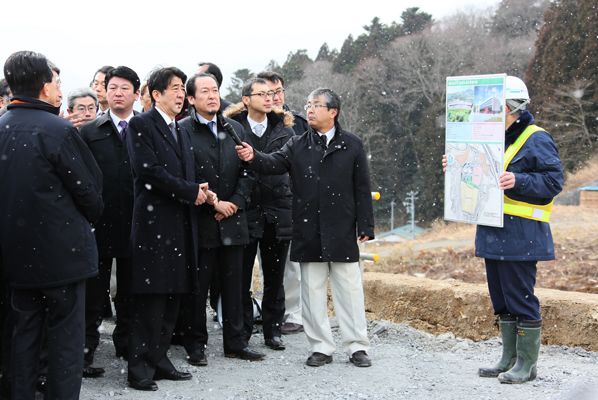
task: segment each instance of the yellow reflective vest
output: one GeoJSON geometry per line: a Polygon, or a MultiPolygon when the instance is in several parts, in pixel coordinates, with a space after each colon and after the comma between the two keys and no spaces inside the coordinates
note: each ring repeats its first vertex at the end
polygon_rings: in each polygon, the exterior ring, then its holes
{"type": "MultiPolygon", "coordinates": [[[[505,193],[504,198],[504,205],[503,212],[506,214],[544,222],[549,222],[553,206],[554,200],[545,205],[539,205],[511,199],[505,193]]],[[[504,169],[506,172],[506,169],[512,160],[531,136],[538,131],[544,131],[544,129],[532,124],[527,127],[519,136],[514,143],[509,146],[505,152],[504,159],[504,169]]]]}

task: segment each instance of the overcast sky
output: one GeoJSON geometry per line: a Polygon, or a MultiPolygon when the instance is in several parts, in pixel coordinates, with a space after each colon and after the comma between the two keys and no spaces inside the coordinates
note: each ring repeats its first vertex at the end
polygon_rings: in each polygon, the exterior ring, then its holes
{"type": "Polygon", "coordinates": [[[358,36],[374,17],[378,16],[385,25],[395,21],[400,22],[400,15],[407,7],[418,7],[438,20],[459,10],[483,10],[498,4],[499,0],[476,1],[472,0],[439,1],[435,0],[389,0],[345,1],[322,0],[289,1],[241,0],[203,1],[175,0],[157,1],[162,5],[159,9],[154,2],[119,0],[91,1],[3,0],[0,9],[0,66],[13,51],[30,50],[41,52],[61,68],[61,77],[65,99],[70,90],[89,84],[96,69],[104,65],[127,65],[135,70],[143,81],[155,66],[177,66],[189,75],[195,73],[197,61],[210,61],[220,66],[225,77],[223,94],[233,72],[241,68],[248,68],[254,72],[260,72],[272,59],[282,65],[290,51],[306,49],[310,57],[314,59],[322,43],[327,42],[330,48],[339,50],[348,35],[358,36]]]}

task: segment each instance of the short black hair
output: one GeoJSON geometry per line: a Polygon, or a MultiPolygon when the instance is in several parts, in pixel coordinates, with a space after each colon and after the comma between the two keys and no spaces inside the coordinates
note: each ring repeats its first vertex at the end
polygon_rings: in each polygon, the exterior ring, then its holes
{"type": "Polygon", "coordinates": [[[265,79],[273,83],[278,83],[279,81],[283,87],[284,85],[284,80],[282,76],[278,73],[274,71],[263,71],[259,73],[258,73],[256,77],[259,78],[265,79]]]}
{"type": "Polygon", "coordinates": [[[223,76],[221,71],[219,67],[216,65],[210,62],[201,62],[197,65],[201,67],[207,64],[207,68],[206,72],[214,76],[217,82],[219,88],[221,87],[223,80],[223,76]]]}
{"type": "Polygon", "coordinates": [[[107,65],[105,65],[98,69],[94,74],[94,76],[101,72],[101,73],[106,74],[112,69],[114,68],[114,67],[107,65]]]}
{"type": "Polygon", "coordinates": [[[105,78],[105,88],[107,89],[110,79],[114,77],[118,77],[129,81],[133,86],[135,92],[139,91],[140,85],[140,80],[136,72],[130,68],[125,66],[117,66],[119,67],[112,68],[106,73],[105,78]]]}
{"type": "Polygon", "coordinates": [[[164,67],[156,70],[152,72],[148,80],[148,87],[151,99],[153,104],[155,104],[155,100],[151,94],[155,90],[159,91],[160,93],[164,93],[171,81],[175,77],[179,77],[182,81],[184,85],[186,83],[187,77],[183,71],[175,67],[164,67]]]}
{"type": "Polygon", "coordinates": [[[242,88],[242,96],[248,96],[252,95],[253,85],[257,83],[262,84],[266,84],[267,86],[267,81],[262,78],[254,77],[249,79],[244,83],[244,84],[242,88]]]}
{"type": "Polygon", "coordinates": [[[189,78],[189,79],[186,84],[186,95],[194,97],[195,96],[196,88],[195,82],[197,78],[204,77],[208,77],[212,79],[218,84],[217,78],[213,75],[209,73],[198,73],[189,78]]]}
{"type": "Polygon", "coordinates": [[[96,76],[99,73],[103,73],[105,76],[112,68],[113,70],[113,67],[108,65],[104,65],[106,66],[103,66],[94,72],[92,79],[89,85],[90,87],[92,86],[96,76]]]}
{"type": "Polygon", "coordinates": [[[4,75],[14,96],[23,96],[37,98],[45,83],[51,82],[53,78],[52,65],[43,54],[30,51],[18,51],[9,56],[4,65],[4,75]]]}

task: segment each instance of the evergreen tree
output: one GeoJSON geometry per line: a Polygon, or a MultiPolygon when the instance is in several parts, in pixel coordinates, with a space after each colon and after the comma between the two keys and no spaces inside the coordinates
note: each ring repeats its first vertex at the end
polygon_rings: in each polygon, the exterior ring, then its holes
{"type": "Polygon", "coordinates": [[[431,15],[421,11],[420,12],[418,7],[412,7],[407,9],[401,14],[402,24],[402,30],[404,35],[408,35],[418,33],[422,31],[431,25],[433,21],[431,15]]]}
{"type": "Polygon", "coordinates": [[[595,151],[598,138],[598,9],[594,0],[559,0],[552,3],[545,13],[545,23],[541,29],[536,44],[536,52],[526,72],[526,79],[532,100],[531,105],[539,124],[549,130],[557,142],[561,153],[565,156],[563,160],[567,169],[575,168],[583,164],[595,151]]]}
{"type": "Polygon", "coordinates": [[[254,77],[254,73],[248,69],[244,68],[235,71],[231,80],[231,85],[227,87],[228,92],[225,97],[226,100],[232,103],[236,103],[241,101],[241,97],[242,88],[245,82],[251,78],[254,77]]]}
{"type": "Polygon", "coordinates": [[[294,81],[300,80],[302,78],[304,69],[313,62],[307,54],[307,50],[301,49],[294,52],[289,53],[285,62],[282,66],[280,72],[284,78],[286,85],[294,81]]]}
{"type": "Polygon", "coordinates": [[[324,43],[320,48],[317,55],[315,60],[316,62],[321,61],[334,61],[337,56],[338,56],[338,52],[334,49],[330,50],[327,43],[324,43]]]}
{"type": "Polygon", "coordinates": [[[549,4],[549,0],[540,0],[531,2],[527,2],[519,0],[502,0],[492,19],[491,30],[494,33],[503,35],[509,38],[517,38],[539,30],[543,22],[543,15],[549,4]]]}
{"type": "Polygon", "coordinates": [[[336,58],[333,63],[333,68],[334,72],[341,73],[346,73],[352,70],[353,68],[359,61],[354,51],[354,41],[352,35],[349,35],[345,40],[342,46],[339,54],[336,58]]]}

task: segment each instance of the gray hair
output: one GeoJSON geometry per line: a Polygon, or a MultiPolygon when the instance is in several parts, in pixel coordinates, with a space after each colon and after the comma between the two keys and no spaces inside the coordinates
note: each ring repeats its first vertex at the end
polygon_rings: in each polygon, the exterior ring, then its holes
{"type": "Polygon", "coordinates": [[[337,114],[335,117],[335,123],[337,122],[340,114],[341,108],[341,101],[339,96],[332,90],[328,88],[318,88],[309,93],[308,99],[321,96],[324,96],[326,100],[326,105],[328,109],[332,108],[337,110],[337,114]]]}
{"type": "Polygon", "coordinates": [[[86,97],[91,97],[94,101],[97,108],[98,102],[97,94],[92,89],[88,87],[83,87],[85,88],[80,88],[73,91],[69,93],[67,102],[69,110],[73,110],[75,101],[76,99],[86,97]]]}

